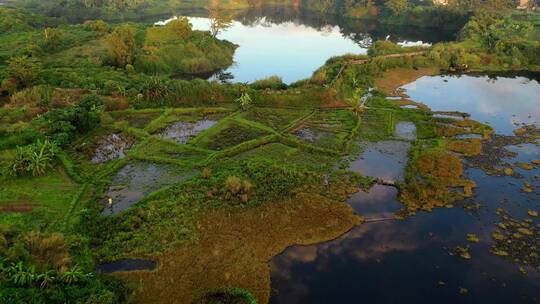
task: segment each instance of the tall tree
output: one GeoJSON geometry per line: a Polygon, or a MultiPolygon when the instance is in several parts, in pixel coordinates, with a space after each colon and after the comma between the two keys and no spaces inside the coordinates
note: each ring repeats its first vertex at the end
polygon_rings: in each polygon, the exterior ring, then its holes
{"type": "Polygon", "coordinates": [[[214,37],[216,37],[220,32],[225,30],[232,26],[233,22],[232,17],[224,12],[224,11],[216,7],[212,7],[214,8],[210,8],[210,12],[209,16],[210,20],[210,29],[213,36],[214,37]]]}
{"type": "Polygon", "coordinates": [[[114,65],[124,68],[127,64],[131,64],[133,63],[136,46],[135,33],[135,29],[131,26],[127,25],[123,25],[116,28],[114,32],[107,36],[106,45],[110,62],[114,65]]]}

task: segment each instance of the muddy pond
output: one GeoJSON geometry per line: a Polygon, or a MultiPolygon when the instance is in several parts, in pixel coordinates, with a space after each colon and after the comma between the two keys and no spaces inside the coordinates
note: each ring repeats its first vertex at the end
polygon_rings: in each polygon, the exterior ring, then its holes
{"type": "MultiPolygon", "coordinates": [[[[365,192],[361,191],[351,196],[348,201],[355,211],[365,216],[367,222],[333,241],[309,246],[293,246],[271,260],[272,294],[271,303],[472,303],[534,303],[540,301],[540,271],[531,267],[523,267],[490,252],[493,241],[491,235],[500,219],[496,211],[500,207],[517,219],[525,219],[530,211],[540,211],[540,192],[526,193],[520,189],[525,182],[538,186],[540,169],[526,170],[517,168],[519,176],[492,176],[479,169],[468,168],[465,175],[479,184],[473,197],[450,209],[437,209],[430,213],[420,213],[404,220],[392,220],[393,213],[400,209],[396,188],[378,185],[365,192]],[[456,246],[468,247],[471,258],[466,259],[451,253],[456,246]],[[467,233],[478,235],[479,242],[467,242],[467,233]]],[[[537,80],[523,76],[509,77],[465,76],[424,77],[403,87],[412,100],[424,103],[436,111],[458,111],[470,113],[472,118],[492,125],[498,134],[510,134],[524,123],[540,125],[540,85],[537,80]]],[[[407,141],[389,141],[376,143],[365,143],[364,153],[349,167],[375,177],[399,179],[403,177],[407,155],[407,141]]],[[[506,147],[517,154],[504,160],[509,163],[528,162],[540,158],[540,148],[537,143],[506,147]]],[[[395,133],[406,139],[413,138],[412,126],[407,125],[395,133]]],[[[540,244],[529,244],[534,247],[540,244]]]]}

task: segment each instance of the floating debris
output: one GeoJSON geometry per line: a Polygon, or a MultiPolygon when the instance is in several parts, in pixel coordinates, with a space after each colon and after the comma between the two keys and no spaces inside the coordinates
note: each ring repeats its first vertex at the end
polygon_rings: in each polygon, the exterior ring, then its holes
{"type": "Polygon", "coordinates": [[[538,216],[538,212],[537,211],[529,210],[528,213],[528,215],[532,217],[536,217],[538,216]]]}
{"type": "MultiPolygon", "coordinates": [[[[531,266],[540,270],[540,260],[539,256],[540,244],[540,223],[537,222],[537,217],[520,220],[513,218],[504,210],[498,209],[497,213],[503,222],[497,224],[500,229],[496,229],[492,234],[493,244],[490,251],[497,256],[504,257],[521,266],[531,266]]],[[[532,211],[532,215],[538,212],[532,211]]]]}
{"type": "Polygon", "coordinates": [[[480,241],[479,237],[475,234],[467,234],[467,241],[474,243],[479,243],[480,241]]]}
{"type": "Polygon", "coordinates": [[[531,164],[519,161],[516,164],[516,166],[524,170],[533,170],[534,168],[535,167],[531,164]]]}
{"type": "Polygon", "coordinates": [[[468,293],[468,289],[463,287],[459,287],[458,292],[463,295],[463,294],[467,294],[468,293]]]}
{"type": "Polygon", "coordinates": [[[522,191],[526,193],[530,193],[534,191],[534,186],[527,182],[526,181],[521,189],[522,191]]]}
{"type": "Polygon", "coordinates": [[[472,257],[469,252],[469,248],[467,247],[457,246],[448,254],[453,255],[457,255],[464,259],[468,260],[472,257]]]}

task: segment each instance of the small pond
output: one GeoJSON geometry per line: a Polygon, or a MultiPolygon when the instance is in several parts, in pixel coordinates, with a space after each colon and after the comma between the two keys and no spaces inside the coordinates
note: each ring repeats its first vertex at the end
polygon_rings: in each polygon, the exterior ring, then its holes
{"type": "Polygon", "coordinates": [[[414,101],[424,103],[435,111],[457,111],[469,113],[472,119],[487,123],[496,129],[496,133],[510,135],[514,129],[522,124],[540,124],[540,92],[539,75],[513,76],[502,76],[468,75],[444,75],[442,76],[425,76],[410,84],[404,86],[405,92],[414,101]]]}
{"type": "Polygon", "coordinates": [[[293,133],[301,140],[308,143],[314,143],[321,139],[322,139],[335,136],[335,134],[333,133],[317,129],[315,128],[303,127],[293,133]]]}
{"type": "Polygon", "coordinates": [[[396,137],[408,140],[412,140],[416,139],[416,125],[411,122],[401,121],[396,124],[395,129],[395,135],[396,137]]]}

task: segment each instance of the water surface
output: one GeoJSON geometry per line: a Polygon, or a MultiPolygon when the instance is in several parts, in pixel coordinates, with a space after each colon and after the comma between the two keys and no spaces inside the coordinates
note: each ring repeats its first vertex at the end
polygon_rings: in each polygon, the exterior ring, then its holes
{"type": "MultiPolygon", "coordinates": [[[[265,6],[258,10],[250,10],[233,14],[235,20],[230,28],[218,34],[218,38],[230,41],[239,46],[234,55],[234,65],[213,75],[210,79],[217,80],[227,79],[234,82],[251,82],[274,75],[280,76],[286,84],[308,78],[331,57],[350,53],[357,54],[365,54],[373,41],[388,39],[403,45],[429,45],[434,42],[452,39],[453,34],[430,28],[414,29],[396,26],[390,27],[359,20],[350,20],[334,15],[319,15],[311,11],[287,10],[287,7],[265,6]]],[[[187,16],[195,30],[210,30],[210,21],[205,13],[184,11],[178,15],[187,16]]],[[[158,21],[156,25],[162,25],[177,17],[158,21]]]]}
{"type": "MultiPolygon", "coordinates": [[[[478,186],[473,197],[450,209],[437,209],[430,213],[421,213],[403,220],[386,220],[366,223],[335,240],[310,246],[293,246],[271,260],[272,293],[271,303],[484,303],[537,303],[540,299],[540,271],[526,267],[527,275],[520,273],[519,265],[490,253],[491,235],[499,219],[495,212],[500,207],[518,219],[525,219],[529,210],[540,211],[540,193],[522,193],[521,188],[525,181],[538,186],[540,169],[529,170],[515,169],[523,176],[490,176],[479,169],[466,169],[466,176],[476,182],[478,186]],[[457,246],[468,246],[472,258],[467,260],[449,253],[457,246]],[[469,233],[475,233],[480,240],[479,244],[466,241],[469,233]],[[480,208],[464,208],[478,203],[480,208]]],[[[423,78],[404,87],[413,100],[422,102],[436,110],[469,112],[473,118],[491,123],[498,133],[509,134],[522,123],[538,123],[540,110],[540,83],[521,77],[500,77],[495,80],[486,76],[437,76],[423,78]]],[[[372,176],[388,178],[399,177],[403,165],[395,153],[394,142],[384,142],[366,147],[363,156],[351,164],[351,168],[372,176]]],[[[391,216],[399,206],[395,192],[390,187],[376,186],[366,192],[359,192],[351,196],[347,202],[360,214],[365,216],[368,220],[391,216]]],[[[508,147],[518,155],[504,160],[510,163],[527,162],[540,158],[540,147],[533,143],[508,147]]]]}
{"type": "Polygon", "coordinates": [[[415,101],[424,103],[435,111],[459,111],[471,114],[471,118],[488,124],[495,128],[496,132],[500,134],[511,134],[516,127],[525,124],[535,124],[540,127],[540,85],[537,79],[522,76],[510,77],[496,77],[468,75],[445,75],[441,76],[425,76],[410,84],[404,86],[406,93],[415,101]]]}

